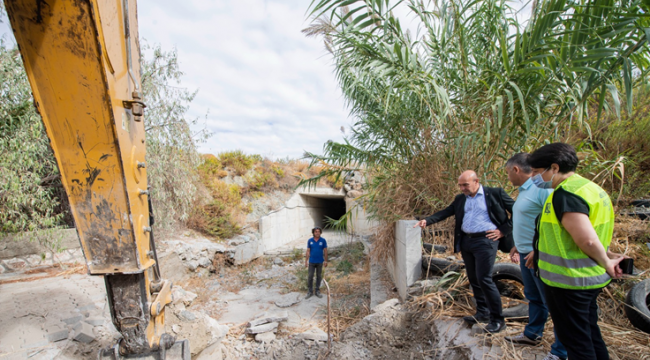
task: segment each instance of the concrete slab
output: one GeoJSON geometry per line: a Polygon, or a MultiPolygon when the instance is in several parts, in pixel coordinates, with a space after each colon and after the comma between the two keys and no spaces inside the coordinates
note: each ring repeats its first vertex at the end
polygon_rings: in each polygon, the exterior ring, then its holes
{"type": "Polygon", "coordinates": [[[407,296],[407,289],[421,277],[422,266],[421,265],[422,258],[421,251],[421,229],[412,227],[418,222],[414,220],[401,220],[396,223],[395,228],[395,251],[393,261],[386,264],[388,270],[402,300],[405,300],[407,296]]]}
{"type": "MultiPolygon", "coordinates": [[[[67,319],[82,320],[83,316],[78,308],[93,304],[92,297],[105,297],[105,288],[103,278],[74,274],[67,277],[51,277],[43,279],[36,278],[32,281],[0,284],[0,303],[3,309],[0,314],[0,359],[30,359],[84,359],[94,355],[65,353],[67,341],[61,341],[68,338],[69,325],[60,320],[67,319]]],[[[115,340],[109,335],[94,342],[98,346],[108,346],[115,340]]],[[[109,315],[105,313],[106,326],[102,327],[106,333],[115,333],[109,315]]]]}

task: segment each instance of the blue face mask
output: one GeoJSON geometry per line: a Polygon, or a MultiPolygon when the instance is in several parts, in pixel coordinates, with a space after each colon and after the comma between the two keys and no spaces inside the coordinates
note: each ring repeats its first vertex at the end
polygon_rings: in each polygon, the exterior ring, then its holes
{"type": "Polygon", "coordinates": [[[544,181],[543,177],[542,176],[545,172],[549,170],[550,169],[546,169],[543,173],[539,174],[536,175],[531,178],[532,183],[535,185],[539,188],[544,189],[551,189],[552,187],[552,181],[555,174],[552,177],[549,181],[544,181]]]}

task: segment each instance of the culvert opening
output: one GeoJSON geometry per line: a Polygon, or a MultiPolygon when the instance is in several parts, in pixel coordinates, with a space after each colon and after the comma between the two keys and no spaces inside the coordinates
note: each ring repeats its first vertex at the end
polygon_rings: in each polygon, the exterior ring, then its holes
{"type": "Polygon", "coordinates": [[[313,221],[314,226],[318,226],[327,230],[327,218],[336,219],[340,219],[346,212],[346,205],[344,197],[340,196],[306,195],[301,195],[305,198],[305,202],[310,205],[307,208],[313,221]]]}

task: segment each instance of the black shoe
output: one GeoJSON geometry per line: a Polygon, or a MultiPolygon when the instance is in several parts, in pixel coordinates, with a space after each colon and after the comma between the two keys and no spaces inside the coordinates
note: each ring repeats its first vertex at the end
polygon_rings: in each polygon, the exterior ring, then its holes
{"type": "Polygon", "coordinates": [[[308,299],[312,297],[314,295],[310,292],[308,292],[307,297],[306,295],[305,299],[308,299]]]}
{"type": "Polygon", "coordinates": [[[490,320],[489,316],[474,315],[472,316],[466,316],[462,319],[470,325],[472,325],[478,323],[488,323],[491,321],[490,320]]]}
{"type": "Polygon", "coordinates": [[[532,339],[526,336],[525,334],[521,333],[521,334],[514,336],[507,336],[506,335],[505,340],[509,341],[514,344],[519,345],[530,345],[535,346],[540,344],[542,340],[541,336],[536,338],[537,339],[532,339]]]}
{"type": "Polygon", "coordinates": [[[315,296],[319,297],[317,298],[322,298],[322,295],[318,290],[315,294],[315,296]]]}
{"type": "Polygon", "coordinates": [[[501,320],[502,321],[491,321],[483,330],[487,333],[493,334],[498,333],[504,330],[506,327],[505,321],[501,320]]]}

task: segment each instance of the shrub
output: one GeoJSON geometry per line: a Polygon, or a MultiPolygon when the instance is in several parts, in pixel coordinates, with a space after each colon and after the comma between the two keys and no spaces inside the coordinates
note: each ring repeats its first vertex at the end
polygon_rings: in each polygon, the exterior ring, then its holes
{"type": "Polygon", "coordinates": [[[268,190],[278,188],[279,184],[274,174],[267,169],[263,168],[257,170],[262,172],[255,172],[247,178],[248,187],[252,190],[268,190]]]}
{"type": "Polygon", "coordinates": [[[234,184],[227,184],[219,180],[214,179],[205,184],[210,192],[212,199],[208,204],[197,207],[194,212],[189,225],[198,230],[221,239],[228,239],[241,233],[241,228],[235,219],[235,215],[243,210],[241,199],[241,194],[239,186],[234,184]]]}
{"type": "MultiPolygon", "coordinates": [[[[61,225],[64,213],[68,214],[68,206],[62,206],[61,195],[65,196],[58,174],[58,169],[41,119],[34,108],[31,90],[18,50],[8,49],[0,42],[0,202],[0,234],[34,230],[53,227],[61,225]]],[[[38,240],[46,244],[50,241],[46,236],[38,240]]]]}
{"type": "Polygon", "coordinates": [[[223,152],[218,155],[219,160],[220,160],[224,167],[231,167],[235,171],[237,175],[244,175],[247,171],[251,169],[254,164],[261,161],[261,155],[247,155],[240,150],[234,150],[236,151],[223,152]]]}
{"type": "Polygon", "coordinates": [[[203,159],[203,163],[198,168],[201,173],[208,175],[215,175],[222,171],[223,166],[220,160],[215,156],[211,154],[202,154],[203,159]]]}

